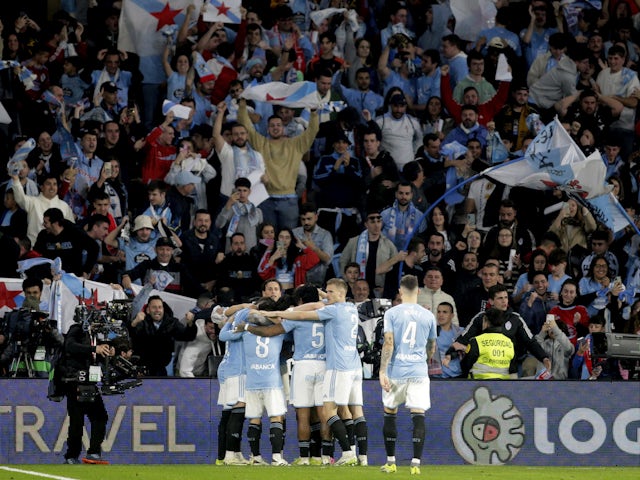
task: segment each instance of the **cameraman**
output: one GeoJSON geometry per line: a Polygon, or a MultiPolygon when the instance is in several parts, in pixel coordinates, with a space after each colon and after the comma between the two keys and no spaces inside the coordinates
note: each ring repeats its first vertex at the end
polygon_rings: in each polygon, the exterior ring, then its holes
{"type": "Polygon", "coordinates": [[[63,343],[63,338],[56,327],[56,322],[48,320],[46,310],[48,305],[40,300],[43,287],[42,280],[35,278],[26,278],[23,282],[22,287],[25,297],[22,307],[6,314],[4,324],[0,329],[0,367],[17,373],[18,369],[26,368],[28,376],[34,377],[48,378],[51,367],[48,361],[53,358],[63,343]],[[12,360],[17,361],[12,366],[12,360]]]}
{"type": "Polygon", "coordinates": [[[65,338],[63,365],[64,391],[67,398],[67,411],[70,419],[67,442],[67,451],[64,456],[66,464],[80,464],[78,458],[82,448],[82,439],[85,414],[89,419],[91,426],[90,444],[86,457],[82,458],[82,463],[95,464],[109,464],[101,456],[101,444],[105,436],[108,417],[103,401],[96,383],[88,382],[90,375],[101,368],[96,364],[98,355],[103,357],[114,356],[115,349],[106,344],[94,345],[90,330],[81,323],[75,323],[70,328],[65,338]]]}

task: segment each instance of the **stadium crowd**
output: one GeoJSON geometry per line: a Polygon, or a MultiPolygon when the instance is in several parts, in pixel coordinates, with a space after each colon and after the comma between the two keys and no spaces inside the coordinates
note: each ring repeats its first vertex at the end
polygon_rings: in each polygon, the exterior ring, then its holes
{"type": "MultiPolygon", "coordinates": [[[[16,277],[17,261],[40,257],[61,259],[63,270],[85,278],[121,286],[127,292],[164,269],[173,276],[166,291],[198,299],[198,307],[221,321],[197,313],[186,328],[165,305],[136,318],[130,327],[134,351],[153,374],[166,375],[177,340],[188,340],[174,357],[173,373],[182,376],[213,374],[226,345],[217,338],[225,321],[213,306],[246,306],[252,299],[290,293],[304,285],[323,287],[330,278],[343,277],[348,288],[346,296],[358,304],[385,297],[397,305],[400,273],[416,275],[421,290],[416,302],[434,312],[438,325],[436,378],[466,377],[472,368],[459,358],[461,352],[475,352],[472,339],[483,332],[484,311],[491,311],[491,321],[511,325],[517,358],[508,374],[531,377],[545,370],[555,378],[630,378],[628,364],[611,360],[599,364],[591,335],[602,331],[640,334],[640,237],[632,225],[615,232],[594,217],[586,204],[555,187],[545,191],[505,185],[487,177],[463,182],[488,167],[522,156],[542,125],[557,118],[585,155],[599,152],[606,167],[606,181],[633,221],[638,221],[640,165],[639,81],[640,1],[623,0],[560,2],[495,0],[496,18],[471,41],[462,39],[448,1],[314,0],[242,0],[241,24],[206,23],[202,18],[177,25],[159,62],[166,81],[157,84],[145,81],[138,54],[117,49],[122,1],[77,1],[73,11],[61,10],[37,23],[35,10],[1,16],[0,100],[12,121],[0,127],[3,205],[0,212],[1,277],[16,277]],[[275,82],[292,83],[314,81],[320,108],[311,110],[242,98],[243,90],[275,82]],[[187,108],[185,119],[173,109],[162,115],[161,102],[166,99],[187,108]],[[328,8],[342,8],[335,15],[311,16],[328,8]],[[25,80],[25,68],[36,76],[25,80]]],[[[373,326],[363,318],[363,356],[382,349],[373,326]]],[[[36,267],[26,272],[29,278],[52,279],[47,269],[36,267]]],[[[7,345],[7,331],[0,331],[0,349],[7,345]]]]}

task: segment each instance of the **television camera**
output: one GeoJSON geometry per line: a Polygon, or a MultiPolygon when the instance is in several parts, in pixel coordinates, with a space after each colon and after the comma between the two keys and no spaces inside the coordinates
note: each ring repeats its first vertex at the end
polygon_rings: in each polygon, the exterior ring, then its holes
{"type": "MultiPolygon", "coordinates": [[[[38,376],[48,377],[47,371],[37,372],[35,361],[41,362],[54,355],[62,343],[61,338],[57,331],[57,322],[48,319],[48,313],[37,310],[37,305],[31,305],[26,300],[24,307],[7,313],[4,320],[4,327],[7,339],[7,346],[0,358],[0,364],[8,367],[9,376],[16,377],[23,374],[30,378],[38,376]]],[[[40,363],[40,367],[44,368],[44,364],[40,363]]]]}
{"type": "Polygon", "coordinates": [[[376,378],[379,372],[382,347],[384,339],[383,328],[383,320],[384,314],[392,305],[391,300],[375,298],[362,303],[358,306],[358,310],[360,321],[360,326],[358,332],[358,341],[357,345],[363,363],[368,365],[372,373],[372,378],[376,378]]]}
{"type": "MultiPolygon", "coordinates": [[[[130,346],[127,326],[132,310],[132,302],[128,300],[114,300],[106,303],[103,309],[91,305],[81,304],[76,307],[74,315],[74,320],[82,325],[83,330],[91,335],[93,344],[106,343],[115,348],[115,356],[105,358],[100,365],[101,371],[101,381],[98,386],[103,395],[123,394],[126,390],[140,386],[142,382],[143,371],[136,363],[140,358],[129,355],[130,346]]],[[[89,383],[100,382],[85,372],[80,372],[80,383],[89,383]]]]}

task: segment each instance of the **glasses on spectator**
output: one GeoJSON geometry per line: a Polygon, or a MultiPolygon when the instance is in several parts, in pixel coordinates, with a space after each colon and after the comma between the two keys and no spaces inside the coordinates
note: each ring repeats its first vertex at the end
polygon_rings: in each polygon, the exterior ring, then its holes
{"type": "Polygon", "coordinates": [[[367,217],[367,221],[376,222],[383,220],[381,219],[383,218],[379,215],[375,215],[377,216],[371,216],[367,217]]]}

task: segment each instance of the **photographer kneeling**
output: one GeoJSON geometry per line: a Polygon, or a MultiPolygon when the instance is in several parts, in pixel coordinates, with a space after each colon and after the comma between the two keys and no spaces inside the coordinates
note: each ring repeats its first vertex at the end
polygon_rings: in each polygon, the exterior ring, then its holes
{"type": "Polygon", "coordinates": [[[78,459],[82,448],[82,439],[85,414],[89,419],[91,426],[90,444],[86,457],[82,458],[82,463],[94,464],[109,464],[101,456],[101,444],[105,436],[108,417],[100,392],[97,385],[101,375],[101,367],[97,364],[98,356],[109,357],[115,355],[115,349],[106,344],[95,345],[91,335],[90,329],[85,329],[84,323],[75,323],[70,328],[66,336],[64,347],[63,370],[64,392],[67,399],[67,410],[70,420],[67,441],[67,450],[64,464],[77,464],[81,463],[78,459]]]}

